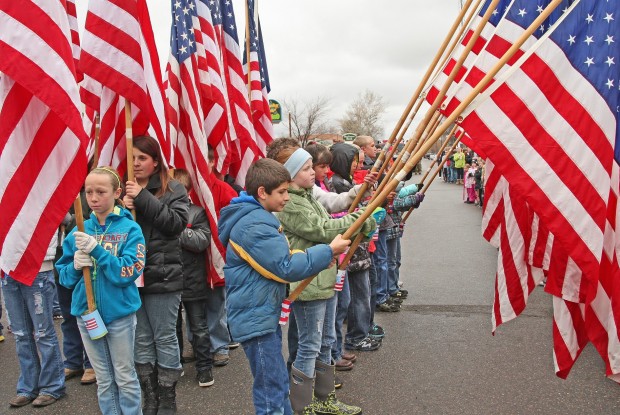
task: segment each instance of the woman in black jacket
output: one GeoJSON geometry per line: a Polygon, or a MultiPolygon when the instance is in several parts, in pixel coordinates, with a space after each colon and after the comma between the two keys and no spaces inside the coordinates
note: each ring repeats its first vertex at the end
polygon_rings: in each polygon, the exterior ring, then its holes
{"type": "Polygon", "coordinates": [[[188,223],[189,200],[184,186],[169,176],[157,141],[151,137],[141,136],[134,139],[133,158],[135,182],[127,181],[124,202],[129,209],[135,209],[137,223],[141,226],[145,239],[147,251],[143,285],[140,289],[142,305],[137,312],[136,338],[134,359],[144,398],[143,414],[176,414],[176,384],[182,373],[176,330],[177,313],[183,288],[183,272],[179,237],[188,223]]]}

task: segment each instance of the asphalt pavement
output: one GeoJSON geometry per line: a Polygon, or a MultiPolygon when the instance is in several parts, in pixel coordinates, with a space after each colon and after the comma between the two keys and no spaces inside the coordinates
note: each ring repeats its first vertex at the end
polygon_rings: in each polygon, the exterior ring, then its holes
{"type": "MultiPolygon", "coordinates": [[[[401,278],[410,294],[399,313],[377,313],[376,322],[383,326],[387,334],[382,347],[378,351],[360,353],[353,372],[338,372],[345,384],[338,394],[342,401],[362,406],[365,415],[452,414],[620,414],[620,388],[604,376],[604,364],[592,346],[587,346],[566,381],[554,375],[552,348],[552,299],[538,287],[531,296],[528,307],[519,318],[500,327],[493,337],[491,333],[491,310],[497,253],[480,235],[481,210],[477,206],[463,204],[461,186],[444,183],[438,179],[430,188],[422,205],[409,219],[402,242],[403,255],[401,278]]],[[[184,365],[185,373],[178,386],[179,414],[239,415],[253,413],[251,398],[251,373],[241,348],[231,351],[230,365],[214,369],[215,385],[202,389],[196,384],[193,364],[184,365]]],[[[7,339],[0,346],[0,414],[97,414],[96,386],[81,386],[78,379],[67,381],[67,396],[52,406],[41,409],[29,407],[9,410],[8,401],[14,394],[19,373],[13,337],[5,332],[7,339]]],[[[1,320],[6,327],[6,313],[1,320]]]]}

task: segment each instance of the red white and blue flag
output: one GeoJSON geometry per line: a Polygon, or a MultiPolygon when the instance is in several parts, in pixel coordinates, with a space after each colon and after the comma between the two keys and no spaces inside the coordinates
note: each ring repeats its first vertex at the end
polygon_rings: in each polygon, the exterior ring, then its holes
{"type": "Polygon", "coordinates": [[[254,0],[247,0],[248,13],[249,19],[249,39],[246,39],[243,57],[243,63],[246,79],[248,79],[248,66],[247,62],[248,54],[247,48],[249,44],[250,49],[249,54],[250,62],[249,66],[250,72],[249,80],[250,84],[250,95],[251,99],[250,103],[254,128],[255,128],[257,144],[263,158],[266,154],[266,147],[273,139],[273,127],[272,123],[268,97],[271,88],[270,87],[266,58],[261,29],[260,22],[254,0]]]}
{"type": "Polygon", "coordinates": [[[196,42],[195,29],[200,30],[200,23],[195,0],[177,0],[172,5],[172,16],[171,49],[166,71],[166,94],[169,105],[171,128],[173,134],[175,167],[186,169],[192,178],[195,192],[199,199],[199,204],[205,209],[211,229],[211,241],[208,253],[210,280],[215,281],[223,278],[224,250],[217,234],[217,218],[212,194],[209,183],[211,179],[208,163],[207,140],[205,129],[205,115],[204,111],[212,100],[211,89],[205,78],[200,79],[205,72],[205,66],[201,66],[200,44],[196,42]]]}
{"type": "Polygon", "coordinates": [[[84,182],[87,164],[85,148],[88,139],[83,129],[69,23],[64,0],[38,0],[26,1],[0,0],[0,71],[2,75],[0,81],[0,210],[3,218],[0,222],[0,269],[20,282],[31,285],[41,266],[51,240],[56,234],[59,224],[69,209],[84,182]]]}

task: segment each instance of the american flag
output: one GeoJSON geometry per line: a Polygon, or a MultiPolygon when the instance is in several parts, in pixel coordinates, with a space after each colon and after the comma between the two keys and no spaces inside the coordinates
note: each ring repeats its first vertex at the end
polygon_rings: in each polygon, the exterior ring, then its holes
{"type": "Polygon", "coordinates": [[[76,5],[74,0],[66,0],[66,7],[69,23],[71,38],[72,53],[74,60],[76,69],[77,81],[80,82],[83,78],[83,74],[77,70],[81,48],[80,44],[78,26],[76,5]]]}
{"type": "Polygon", "coordinates": [[[261,152],[260,157],[266,156],[266,146],[273,141],[273,128],[269,104],[268,95],[270,88],[269,78],[265,53],[260,23],[254,0],[247,0],[248,13],[249,19],[249,39],[246,39],[245,46],[246,49],[243,55],[243,61],[246,79],[248,79],[248,68],[247,61],[248,53],[247,48],[249,43],[250,49],[249,53],[250,61],[250,93],[251,99],[250,103],[258,147],[261,152]]]}
{"type": "Polygon", "coordinates": [[[248,92],[241,59],[241,52],[238,39],[236,22],[231,0],[209,0],[208,5],[211,11],[216,36],[222,55],[222,71],[224,75],[223,80],[225,84],[229,103],[229,123],[230,149],[228,155],[230,167],[229,171],[239,185],[244,186],[245,182],[245,176],[249,167],[260,155],[260,151],[257,146],[249,102],[248,92]]]}
{"type": "Polygon", "coordinates": [[[198,45],[195,38],[195,30],[200,24],[195,0],[177,0],[172,5],[171,52],[166,70],[167,80],[166,93],[170,106],[172,126],[171,131],[176,131],[175,145],[175,167],[183,167],[188,171],[194,184],[194,189],[199,199],[200,204],[206,211],[211,230],[211,241],[208,254],[210,281],[217,281],[223,279],[224,249],[217,234],[217,218],[212,194],[209,186],[210,174],[208,166],[207,141],[204,125],[204,103],[211,101],[211,96],[204,96],[211,91],[200,79],[202,69],[199,65],[198,45]]]}
{"type": "Polygon", "coordinates": [[[229,126],[229,118],[230,108],[224,80],[223,65],[223,57],[218,42],[211,12],[206,0],[196,0],[197,19],[194,23],[194,34],[197,47],[198,64],[201,82],[206,86],[210,85],[211,100],[205,103],[204,112],[205,119],[204,126],[209,145],[214,149],[214,164],[217,171],[224,174],[228,173],[228,162],[227,157],[230,145],[229,126]]]}
{"type": "Polygon", "coordinates": [[[158,139],[166,160],[170,159],[170,147],[165,115],[165,104],[159,62],[149,15],[145,0],[90,0],[86,20],[79,66],[87,78],[89,77],[101,84],[99,107],[92,108],[98,101],[90,100],[84,103],[101,114],[100,150],[99,164],[117,167],[123,170],[126,157],[124,136],[125,126],[124,113],[125,99],[131,102],[133,123],[132,127],[134,136],[148,134],[158,139]]]}
{"type": "Polygon", "coordinates": [[[85,321],[85,325],[86,329],[90,331],[95,330],[99,327],[97,323],[96,318],[93,317],[93,318],[86,320],[85,321]]]}
{"type": "Polygon", "coordinates": [[[0,70],[3,74],[0,81],[0,207],[4,219],[0,223],[0,269],[21,282],[31,285],[39,270],[50,241],[57,231],[58,226],[77,195],[85,178],[87,162],[85,152],[87,137],[83,129],[79,106],[79,97],[71,45],[70,28],[64,1],[36,0],[24,2],[0,0],[0,70]]]}
{"type": "MultiPolygon", "coordinates": [[[[585,298],[584,320],[589,336],[606,363],[608,376],[620,379],[620,343],[614,316],[619,314],[619,274],[615,248],[615,228],[618,186],[617,165],[614,159],[617,138],[618,72],[615,66],[619,59],[618,33],[620,26],[615,23],[618,6],[617,1],[603,2],[564,2],[528,41],[531,48],[522,51],[490,88],[466,111],[462,125],[490,157],[514,190],[521,195],[554,237],[554,242],[579,269],[582,278],[576,289],[586,289],[577,298],[585,298]]],[[[516,0],[497,26],[493,37],[476,61],[476,69],[485,74],[487,68],[480,62],[491,62],[501,56],[533,21],[549,2],[532,2],[516,0]]],[[[570,300],[552,287],[567,285],[552,282],[547,291],[564,300],[570,300]]],[[[467,87],[468,77],[459,86],[467,87]]]]}

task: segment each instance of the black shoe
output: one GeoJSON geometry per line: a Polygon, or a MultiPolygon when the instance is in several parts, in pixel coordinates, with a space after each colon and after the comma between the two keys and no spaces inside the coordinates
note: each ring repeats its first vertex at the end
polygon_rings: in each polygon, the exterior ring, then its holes
{"type": "Polygon", "coordinates": [[[370,351],[374,351],[381,347],[381,342],[376,341],[370,338],[371,337],[366,337],[359,342],[353,345],[345,345],[345,348],[349,350],[370,351]]]}
{"type": "Polygon", "coordinates": [[[368,335],[371,339],[378,341],[382,341],[380,340],[385,336],[385,332],[381,326],[374,324],[371,328],[368,335]]]}
{"type": "Polygon", "coordinates": [[[387,301],[389,305],[390,304],[397,304],[399,305],[403,303],[404,299],[401,297],[389,297],[387,301]]]}
{"type": "Polygon", "coordinates": [[[376,306],[376,310],[382,312],[396,312],[400,311],[400,306],[391,302],[387,301],[385,302],[380,304],[376,306]]]}
{"type": "Polygon", "coordinates": [[[404,299],[408,297],[408,291],[406,290],[401,289],[393,294],[390,294],[390,297],[395,298],[399,298],[404,299]]]}
{"type": "Polygon", "coordinates": [[[211,369],[207,369],[199,372],[198,371],[197,378],[200,387],[206,387],[210,386],[214,384],[214,379],[212,375],[212,371],[211,369]]]}

